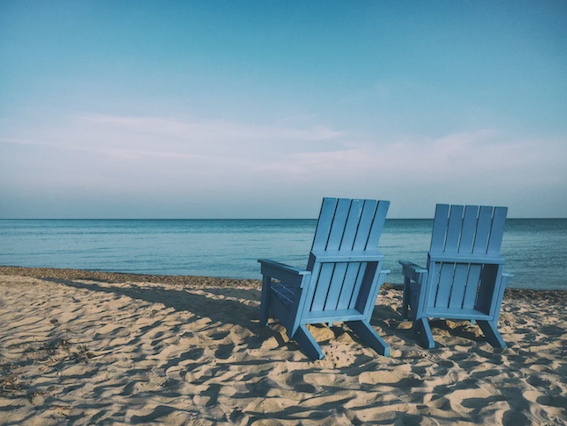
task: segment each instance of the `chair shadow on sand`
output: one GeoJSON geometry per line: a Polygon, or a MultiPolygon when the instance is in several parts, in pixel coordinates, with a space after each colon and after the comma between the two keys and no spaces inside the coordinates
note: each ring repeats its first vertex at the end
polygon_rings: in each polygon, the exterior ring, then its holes
{"type": "MultiPolygon", "coordinates": [[[[245,345],[250,349],[258,349],[269,337],[274,337],[278,343],[278,347],[294,351],[301,351],[300,347],[293,341],[285,341],[281,334],[272,327],[265,327],[260,325],[259,320],[261,289],[218,287],[188,287],[181,290],[156,287],[149,288],[131,284],[127,286],[104,286],[94,283],[87,283],[69,280],[44,278],[43,281],[52,282],[79,289],[118,295],[150,303],[159,303],[178,312],[188,312],[194,314],[186,323],[194,322],[207,317],[211,322],[211,327],[216,327],[220,324],[231,324],[239,326],[250,331],[254,336],[245,339],[245,345]],[[215,297],[214,299],[198,292],[203,292],[215,297]]],[[[377,329],[398,335],[407,345],[415,342],[410,331],[406,330],[390,330],[385,320],[399,320],[400,314],[390,307],[385,305],[376,305],[371,323],[377,329]]],[[[365,346],[356,335],[346,328],[332,327],[335,339],[346,333],[358,344],[365,346]]],[[[326,325],[316,325],[313,327],[326,328],[326,325]]],[[[306,357],[305,362],[311,361],[306,357]]]]}
{"type": "MultiPolygon", "coordinates": [[[[188,287],[181,290],[169,288],[148,288],[131,284],[127,287],[107,286],[60,279],[42,279],[47,281],[65,285],[74,288],[124,296],[150,303],[160,303],[179,312],[189,312],[194,314],[187,323],[198,321],[203,318],[210,318],[212,327],[227,323],[240,326],[253,333],[253,337],[246,339],[245,343],[249,349],[258,349],[264,341],[272,337],[276,339],[279,347],[285,347],[290,350],[301,351],[299,345],[292,341],[285,341],[280,333],[269,327],[261,326],[259,322],[259,313],[261,294],[261,289],[234,288],[224,287],[188,287]],[[217,297],[214,299],[202,294],[198,294],[199,290],[217,297]]],[[[389,305],[381,304],[379,295],[370,323],[376,329],[383,332],[385,336],[393,335],[402,340],[402,345],[412,347],[417,350],[421,350],[412,329],[394,327],[390,325],[401,323],[400,312],[389,305]]],[[[460,337],[478,342],[484,341],[483,337],[465,325],[461,324],[451,327],[442,321],[432,321],[432,327],[446,332],[455,337],[460,337]]],[[[354,333],[346,328],[332,327],[336,339],[346,332],[358,344],[365,346],[354,333]]],[[[315,327],[325,328],[327,325],[315,325],[315,327]]],[[[322,341],[323,345],[328,342],[322,341]]]]}
{"type": "Polygon", "coordinates": [[[193,287],[188,287],[182,290],[156,287],[150,288],[132,284],[125,286],[103,286],[98,284],[59,279],[42,279],[46,281],[61,284],[73,288],[123,296],[152,304],[163,304],[166,309],[171,308],[178,312],[188,312],[194,315],[187,319],[186,324],[198,321],[204,318],[210,319],[210,327],[216,327],[220,324],[228,323],[239,326],[252,332],[254,336],[245,342],[252,349],[259,348],[264,340],[272,337],[276,338],[280,346],[291,345],[284,341],[280,334],[268,328],[260,327],[258,321],[259,304],[252,303],[249,305],[238,300],[243,299],[251,302],[260,301],[260,290],[248,289],[193,287]],[[220,297],[215,299],[196,293],[200,291],[208,293],[212,296],[220,297]]]}
{"type": "MultiPolygon", "coordinates": [[[[165,309],[172,308],[177,312],[186,312],[194,315],[187,318],[186,325],[206,318],[210,320],[200,331],[206,332],[214,339],[216,334],[211,330],[227,324],[242,327],[252,333],[241,342],[246,350],[259,349],[265,341],[273,337],[277,340],[280,356],[273,354],[269,357],[240,360],[230,360],[231,349],[219,344],[214,357],[224,361],[211,367],[211,375],[215,376],[232,366],[244,366],[247,372],[241,380],[247,388],[233,395],[234,400],[245,400],[249,398],[260,398],[270,401],[274,389],[292,390],[305,395],[306,400],[322,397],[331,397],[337,392],[346,391],[343,387],[331,382],[323,387],[304,380],[306,376],[317,372],[308,356],[294,357],[295,361],[306,364],[277,378],[271,377],[266,373],[272,370],[280,363],[290,360],[289,355],[300,351],[299,345],[292,341],[286,341],[277,329],[259,325],[259,309],[260,289],[241,289],[217,287],[189,287],[182,289],[155,287],[150,288],[130,284],[126,287],[57,279],[42,279],[76,289],[123,296],[152,304],[163,304],[165,309]]],[[[343,399],[321,403],[315,408],[309,405],[288,407],[276,413],[269,413],[253,410],[245,412],[250,419],[248,424],[261,419],[276,419],[284,421],[296,421],[307,414],[310,419],[324,420],[332,410],[343,413],[356,424],[362,424],[353,411],[341,407],[355,397],[347,396],[343,399]]],[[[184,372],[189,373],[203,367],[203,347],[188,347],[185,353],[174,356],[159,368],[165,371],[182,363],[184,372]]],[[[341,368],[341,372],[351,377],[358,377],[361,365],[379,371],[381,362],[384,358],[378,355],[371,356],[358,349],[352,364],[341,368]]],[[[215,405],[224,387],[217,383],[207,383],[211,376],[207,375],[192,382],[196,385],[208,384],[208,389],[199,394],[210,399],[206,406],[215,405]]],[[[133,416],[130,421],[134,424],[158,420],[170,414],[173,409],[167,406],[159,406],[151,413],[144,416],[133,416]]],[[[396,318],[400,315],[389,307],[382,305],[374,308],[380,312],[379,318],[373,321],[374,327],[388,329],[382,318],[396,318]]],[[[366,347],[345,327],[331,327],[334,335],[330,342],[347,332],[361,349],[366,347]]],[[[227,416],[230,420],[238,423],[244,415],[242,405],[227,416]]],[[[181,390],[170,387],[165,391],[167,396],[184,396],[181,390]]],[[[225,337],[229,332],[219,330],[218,335],[219,340],[225,337]]],[[[135,381],[125,387],[125,393],[135,386],[135,381]]],[[[139,339],[133,339],[130,344],[140,344],[139,339]]],[[[138,373],[137,368],[132,368],[131,374],[138,373]]],[[[148,329],[160,325],[153,323],[148,329]]],[[[372,408],[364,405],[359,409],[372,408]]],[[[400,387],[405,386],[405,382],[400,382],[400,387]]],[[[411,343],[411,334],[407,343],[411,343]]]]}
{"type": "MultiPolygon", "coordinates": [[[[233,413],[227,413],[227,418],[234,422],[239,422],[247,415],[249,419],[248,424],[261,419],[275,419],[283,421],[296,421],[306,415],[311,419],[325,419],[331,410],[348,417],[353,424],[380,424],[380,422],[364,422],[358,418],[357,411],[373,408],[372,404],[364,404],[347,409],[343,406],[356,397],[347,395],[341,400],[333,399],[333,395],[346,390],[340,382],[331,381],[324,385],[309,382],[305,377],[311,374],[329,374],[319,371],[306,356],[293,360],[306,365],[275,377],[267,374],[278,364],[289,360],[290,351],[300,351],[299,346],[292,341],[285,341],[280,332],[271,327],[261,326],[259,322],[260,289],[211,287],[189,287],[181,289],[139,286],[132,284],[125,286],[99,284],[57,279],[42,279],[72,288],[115,295],[153,304],[163,304],[166,309],[171,308],[177,312],[194,314],[187,318],[186,324],[207,319],[199,328],[214,340],[217,333],[219,341],[227,335],[227,331],[220,330],[215,334],[215,329],[227,324],[249,330],[239,349],[247,351],[261,348],[264,342],[272,337],[277,340],[279,353],[275,352],[266,358],[229,359],[234,352],[227,345],[217,344],[215,356],[224,361],[211,367],[211,374],[191,379],[193,385],[208,384],[209,388],[200,395],[211,397],[206,406],[216,405],[223,389],[224,383],[207,383],[214,377],[232,366],[240,366],[244,374],[240,380],[243,385],[232,397],[236,404],[233,413]],[[323,402],[315,408],[307,404],[287,407],[278,412],[265,413],[260,410],[248,410],[243,414],[244,406],[237,401],[245,401],[249,398],[263,398],[267,401],[273,397],[273,390],[279,388],[286,392],[291,390],[303,394],[304,401],[314,398],[329,397],[333,401],[323,402]]],[[[419,347],[411,328],[395,327],[402,323],[399,311],[384,303],[379,296],[371,321],[372,326],[382,333],[387,339],[396,338],[400,340],[392,347],[403,350],[402,354],[412,366],[412,371],[422,375],[421,367],[415,364],[420,357],[418,353],[432,353],[419,347]]],[[[340,374],[356,378],[363,371],[378,372],[386,367],[382,364],[388,359],[378,355],[370,356],[362,343],[344,327],[331,327],[336,338],[347,332],[359,347],[353,350],[355,357],[349,365],[340,368],[340,374]]],[[[159,367],[163,372],[182,363],[183,375],[203,366],[203,347],[190,347],[182,354],[173,356],[159,367]]],[[[161,405],[148,415],[131,417],[131,424],[158,420],[170,414],[176,408],[161,405]]],[[[183,383],[170,378],[162,394],[167,397],[184,396],[183,383]]],[[[419,386],[423,378],[402,377],[398,383],[387,383],[389,389],[396,388],[403,390],[419,386]]],[[[477,337],[464,326],[444,329],[451,335],[482,341],[484,337],[477,337]]],[[[418,423],[425,418],[420,414],[413,415],[393,409],[397,418],[408,423],[418,423]]],[[[454,389],[439,384],[432,393],[440,397],[450,394],[454,389]]],[[[360,391],[374,393],[380,388],[378,384],[360,384],[360,391]]],[[[416,399],[425,398],[425,392],[417,391],[413,394],[416,399]]],[[[396,400],[381,403],[381,407],[399,404],[396,400]]],[[[123,392],[128,392],[136,383],[132,381],[126,385],[123,392]]],[[[144,327],[146,332],[159,324],[154,323],[144,327]]],[[[464,382],[456,388],[467,388],[468,383],[464,382]]],[[[499,357],[497,353],[486,353],[486,356],[499,357]]],[[[181,325],[174,325],[172,331],[176,332],[181,325]]],[[[206,420],[210,415],[200,411],[206,420]]],[[[450,369],[451,358],[445,361],[450,369]]],[[[432,351],[444,351],[441,347],[432,351]]],[[[460,358],[453,362],[464,362],[460,358]]]]}

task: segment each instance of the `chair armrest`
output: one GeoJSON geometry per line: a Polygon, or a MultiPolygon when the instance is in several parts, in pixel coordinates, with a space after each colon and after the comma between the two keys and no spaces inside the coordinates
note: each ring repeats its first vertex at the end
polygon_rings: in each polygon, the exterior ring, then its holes
{"type": "Polygon", "coordinates": [[[420,266],[408,261],[399,261],[399,263],[405,267],[409,268],[416,273],[423,273],[428,272],[427,269],[420,267],[420,266]]]}
{"type": "Polygon", "coordinates": [[[313,251],[311,252],[318,262],[324,263],[345,262],[376,262],[384,259],[384,255],[376,250],[360,250],[356,251],[353,250],[349,251],[313,251]]]}
{"type": "Polygon", "coordinates": [[[505,264],[505,258],[498,254],[478,254],[458,253],[454,253],[436,252],[430,251],[428,254],[428,258],[432,261],[438,262],[461,263],[488,264],[505,264]]]}
{"type": "Polygon", "coordinates": [[[303,287],[303,283],[305,282],[307,277],[311,276],[311,271],[306,270],[294,267],[270,260],[264,259],[257,260],[261,265],[261,272],[264,276],[277,279],[288,284],[291,284],[299,287],[303,287]]]}
{"type": "Polygon", "coordinates": [[[408,261],[398,261],[402,266],[402,272],[404,276],[419,283],[420,275],[427,274],[428,270],[408,261]]]}
{"type": "Polygon", "coordinates": [[[297,275],[306,275],[311,274],[311,272],[303,269],[298,268],[283,264],[279,262],[274,261],[265,259],[261,259],[257,261],[263,265],[267,265],[278,270],[297,275]]]}
{"type": "Polygon", "coordinates": [[[515,277],[513,276],[516,275],[512,273],[508,273],[504,272],[503,271],[502,276],[509,278],[515,277]]]}

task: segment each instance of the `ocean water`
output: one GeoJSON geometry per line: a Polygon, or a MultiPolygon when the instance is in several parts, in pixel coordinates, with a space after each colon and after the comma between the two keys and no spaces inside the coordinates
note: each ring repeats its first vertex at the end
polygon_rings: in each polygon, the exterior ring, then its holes
{"type": "MultiPolygon", "coordinates": [[[[102,271],[168,275],[197,275],[239,278],[261,278],[257,259],[268,258],[299,267],[305,267],[317,220],[251,220],[0,220],[0,265],[35,267],[69,268],[102,271]]],[[[506,259],[505,271],[516,274],[510,283],[510,287],[537,289],[567,289],[567,219],[508,219],[501,252],[506,259]]],[[[425,267],[433,224],[433,220],[388,219],[378,247],[386,255],[385,266],[392,271],[385,282],[399,283],[403,281],[398,260],[410,260],[425,267]]]]}

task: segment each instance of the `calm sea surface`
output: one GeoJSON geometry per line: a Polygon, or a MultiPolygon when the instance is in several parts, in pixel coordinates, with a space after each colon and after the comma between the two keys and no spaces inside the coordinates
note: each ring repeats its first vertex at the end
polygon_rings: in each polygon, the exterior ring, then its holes
{"type": "MultiPolygon", "coordinates": [[[[268,258],[299,267],[305,267],[317,220],[0,220],[0,265],[83,269],[88,270],[167,275],[197,275],[240,278],[260,278],[258,258],[268,258]]],[[[567,219],[508,219],[502,249],[506,262],[505,270],[517,274],[511,281],[511,287],[539,289],[567,289],[567,219]]],[[[386,256],[385,267],[392,270],[386,282],[399,283],[403,281],[398,260],[409,260],[424,266],[432,231],[433,220],[392,219],[387,221],[378,247],[386,256]]]]}

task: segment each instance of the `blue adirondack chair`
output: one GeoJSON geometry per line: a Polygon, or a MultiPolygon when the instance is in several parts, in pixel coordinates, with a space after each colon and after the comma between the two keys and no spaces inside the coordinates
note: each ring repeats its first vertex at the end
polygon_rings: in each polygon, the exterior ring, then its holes
{"type": "Polygon", "coordinates": [[[369,323],[380,287],[389,271],[381,269],[384,256],[378,251],[377,247],[390,201],[359,200],[324,198],[316,229],[313,243],[306,269],[295,268],[269,260],[260,260],[263,281],[260,322],[267,326],[270,310],[287,330],[288,337],[296,341],[311,359],[320,359],[324,356],[320,347],[307,328],[306,324],[345,322],[358,336],[362,341],[384,356],[389,356],[389,347],[369,323]]]}
{"type": "Polygon", "coordinates": [[[488,342],[495,347],[507,347],[497,328],[504,291],[512,274],[503,272],[504,259],[500,253],[507,212],[506,207],[448,205],[439,203],[436,207],[432,238],[428,259],[427,270],[407,261],[400,261],[404,278],[403,308],[402,315],[406,321],[409,317],[410,309],[413,316],[413,329],[419,333],[426,348],[433,348],[435,344],[427,318],[466,320],[476,321],[484,333],[488,342]]]}

